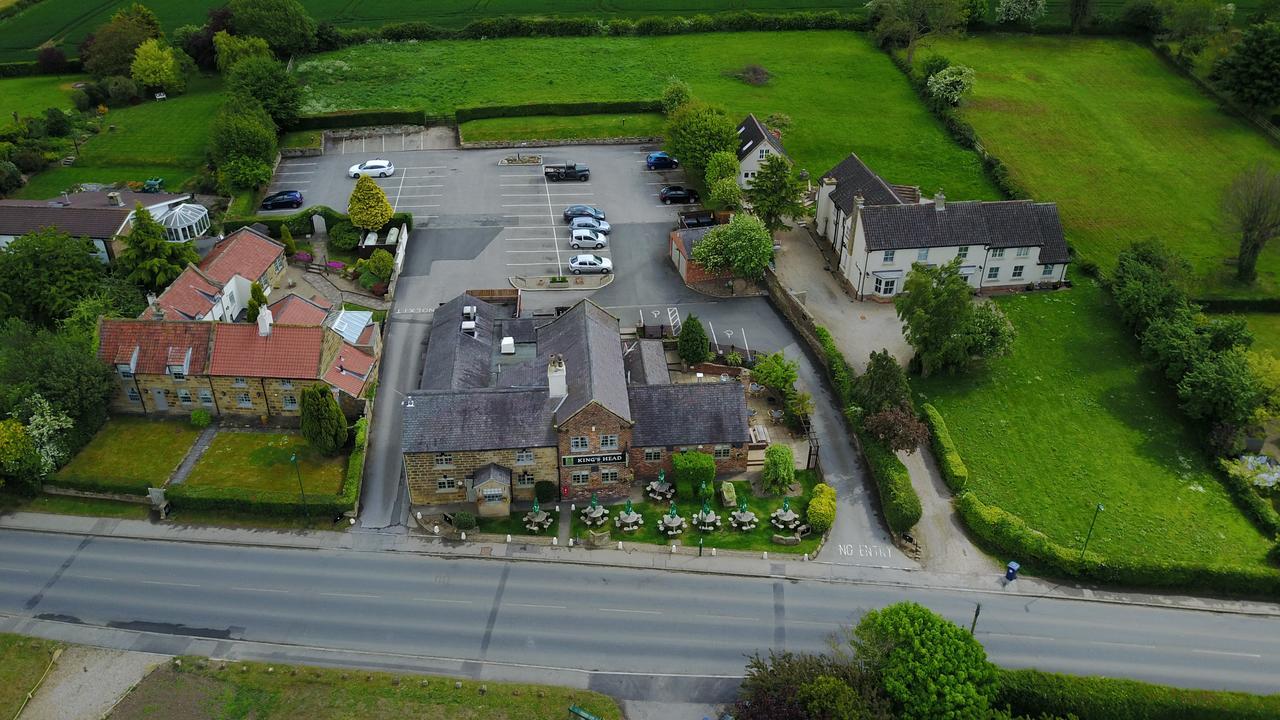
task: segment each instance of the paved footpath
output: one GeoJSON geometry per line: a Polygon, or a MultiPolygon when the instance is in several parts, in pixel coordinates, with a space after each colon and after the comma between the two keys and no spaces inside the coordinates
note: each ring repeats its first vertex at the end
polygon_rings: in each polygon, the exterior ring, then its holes
{"type": "Polygon", "coordinates": [[[121,539],[155,540],[256,547],[347,550],[362,552],[390,552],[430,556],[576,564],[714,575],[775,578],[977,592],[1001,592],[1033,599],[1052,598],[1280,617],[1280,603],[1124,592],[1062,583],[1025,576],[1009,584],[999,574],[959,574],[846,562],[820,561],[780,555],[759,556],[737,553],[697,556],[696,549],[683,549],[675,553],[644,550],[588,549],[513,543],[461,543],[402,532],[277,531],[236,529],[129,520],[21,512],[0,515],[0,528],[121,539]]]}

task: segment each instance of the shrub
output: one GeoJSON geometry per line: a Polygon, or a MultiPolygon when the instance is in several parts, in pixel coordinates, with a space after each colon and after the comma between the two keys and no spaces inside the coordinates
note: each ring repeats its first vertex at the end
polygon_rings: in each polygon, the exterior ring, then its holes
{"type": "Polygon", "coordinates": [[[23,185],[22,175],[20,169],[11,161],[5,160],[0,162],[0,195],[5,195],[19,188],[23,185]]]}
{"type": "Polygon", "coordinates": [[[37,50],[36,65],[41,74],[60,74],[66,71],[68,67],[68,61],[64,52],[59,48],[51,43],[46,43],[37,50]]]}
{"type": "Polygon", "coordinates": [[[215,165],[220,165],[236,157],[252,158],[269,164],[274,162],[277,150],[277,132],[274,123],[261,104],[251,99],[238,97],[227,102],[220,108],[211,124],[209,154],[215,165]]]}
{"type": "Polygon", "coordinates": [[[815,533],[821,534],[826,532],[833,526],[837,508],[835,489],[825,483],[818,483],[813,490],[813,494],[806,511],[807,522],[815,533]]]}
{"type": "Polygon", "coordinates": [[[190,423],[194,428],[203,429],[209,426],[213,420],[208,410],[199,408],[192,411],[190,418],[190,423]]]}
{"type": "Polygon", "coordinates": [[[107,104],[113,107],[127,105],[140,97],[137,85],[132,79],[122,76],[111,76],[102,81],[102,87],[105,93],[107,104]]]}
{"type": "Polygon", "coordinates": [[[270,184],[272,176],[272,168],[270,164],[259,159],[238,156],[230,159],[220,165],[217,171],[218,187],[221,192],[228,194],[236,190],[250,190],[270,184]]]}
{"type": "Polygon", "coordinates": [[[661,101],[664,114],[669,115],[677,109],[692,100],[692,93],[688,84],[677,76],[672,76],[663,91],[661,101]]]}
{"type": "Polygon", "coordinates": [[[780,393],[786,394],[791,391],[798,377],[798,363],[787,359],[781,352],[776,352],[758,359],[751,372],[752,379],[764,386],[780,393]]]}
{"type": "Polygon", "coordinates": [[[975,75],[973,69],[965,66],[953,65],[939,71],[928,78],[927,85],[930,96],[936,100],[953,106],[958,105],[963,97],[971,91],[974,83],[975,75]]]}
{"type": "Polygon", "coordinates": [[[672,455],[673,474],[679,492],[689,499],[693,499],[697,489],[704,483],[710,485],[714,482],[716,471],[714,457],[710,454],[693,451],[677,452],[672,455]]]}
{"type": "Polygon", "coordinates": [[[354,227],[349,221],[343,220],[333,225],[328,228],[329,240],[329,245],[335,249],[348,251],[353,249],[359,244],[361,236],[361,232],[354,227]]]}
{"type": "Polygon", "coordinates": [[[720,491],[722,503],[726,507],[737,507],[737,498],[736,487],[734,483],[730,481],[725,481],[720,483],[720,491]]]}
{"type": "Polygon", "coordinates": [[[296,121],[301,103],[301,90],[295,75],[287,72],[284,64],[268,56],[254,56],[240,59],[231,66],[227,74],[226,85],[229,93],[258,100],[277,125],[282,128],[296,121]]]}
{"type": "Polygon", "coordinates": [[[44,114],[45,129],[47,134],[52,137],[64,137],[70,134],[72,127],[70,120],[67,116],[66,112],[58,108],[47,108],[44,114]]]}
{"type": "Polygon", "coordinates": [[[926,80],[941,71],[951,66],[950,60],[943,56],[934,54],[924,59],[921,65],[921,76],[926,80]]]}
{"type": "Polygon", "coordinates": [[[367,230],[374,230],[382,227],[389,222],[394,211],[383,190],[371,177],[362,175],[357,181],[349,199],[348,214],[350,221],[354,226],[367,230]]]}
{"type": "Polygon", "coordinates": [[[88,93],[82,89],[74,89],[70,94],[70,98],[74,107],[80,112],[86,112],[91,109],[94,105],[88,93]]]}
{"type": "Polygon", "coordinates": [[[31,146],[23,146],[15,150],[11,155],[11,161],[23,172],[29,175],[38,172],[46,167],[47,163],[43,155],[38,148],[31,146]]]}
{"type": "Polygon", "coordinates": [[[998,670],[996,674],[996,706],[1009,708],[1016,716],[1038,717],[1042,714],[1069,715],[1085,720],[1143,720],[1150,718],[1241,720],[1280,717],[1280,695],[1263,696],[1232,692],[1188,689],[1151,684],[1125,679],[1066,675],[1029,670],[998,670]]]}
{"type": "Polygon", "coordinates": [[[541,503],[549,503],[558,500],[558,484],[552,481],[536,481],[534,487],[535,497],[541,503]]]}
{"type": "Polygon", "coordinates": [[[839,401],[842,406],[847,406],[854,402],[855,374],[836,345],[829,331],[818,325],[815,329],[815,334],[823,352],[823,360],[830,380],[835,389],[839,401]]]}
{"type": "Polygon", "coordinates": [[[294,239],[291,231],[287,225],[281,227],[280,234],[280,241],[284,248],[286,255],[290,257],[296,256],[298,252],[296,243],[294,239]]]}
{"type": "Polygon", "coordinates": [[[905,372],[895,359],[885,349],[871,353],[866,370],[853,384],[853,397],[855,402],[865,413],[872,414],[886,409],[905,405],[910,408],[914,409],[910,387],[905,372]]]}
{"type": "Polygon", "coordinates": [[[795,480],[795,461],[792,449],[789,445],[772,444],[766,449],[762,477],[762,482],[765,489],[772,494],[782,495],[786,493],[795,480]]]}
{"type": "Polygon", "coordinates": [[[677,343],[677,352],[679,356],[685,363],[692,365],[706,361],[711,356],[709,342],[705,329],[696,315],[688,314],[682,324],[677,343]]]}
{"type": "Polygon", "coordinates": [[[873,438],[860,432],[858,436],[869,472],[876,484],[884,517],[891,531],[900,534],[908,531],[918,523],[922,514],[922,504],[912,485],[907,469],[894,453],[873,438]]]}
{"type": "Polygon", "coordinates": [[[333,454],[346,444],[348,430],[346,420],[328,387],[318,383],[302,389],[300,408],[300,431],[309,444],[317,450],[326,454],[333,454]]]}
{"type": "Polygon", "coordinates": [[[1124,5],[1117,23],[1121,29],[1131,34],[1142,36],[1147,36],[1159,32],[1164,24],[1164,13],[1160,4],[1155,0],[1130,0],[1124,5]]]}
{"type": "Polygon", "coordinates": [[[863,422],[866,432],[890,450],[912,453],[929,437],[928,429],[905,403],[898,406],[886,408],[878,412],[865,415],[863,422]]]}
{"type": "Polygon", "coordinates": [[[394,270],[395,259],[387,250],[379,248],[374,250],[367,262],[367,270],[376,278],[384,282],[389,280],[394,270]]]}
{"type": "Polygon", "coordinates": [[[968,480],[969,473],[957,449],[941,414],[933,405],[925,403],[922,407],[925,420],[931,431],[932,447],[944,479],[949,489],[955,494],[963,491],[968,480]]]}
{"type": "Polygon", "coordinates": [[[453,514],[453,526],[460,531],[466,531],[474,529],[477,525],[476,517],[471,513],[466,511],[459,511],[453,514]]]}

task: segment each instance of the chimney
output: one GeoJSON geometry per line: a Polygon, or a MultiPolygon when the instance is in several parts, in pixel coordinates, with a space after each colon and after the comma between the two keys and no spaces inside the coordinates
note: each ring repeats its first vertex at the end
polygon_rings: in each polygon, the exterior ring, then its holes
{"type": "Polygon", "coordinates": [[[551,398],[562,398],[567,396],[567,385],[566,370],[562,355],[552,355],[549,359],[547,371],[549,394],[551,398]]]}
{"type": "Polygon", "coordinates": [[[110,206],[122,207],[123,205],[119,192],[113,191],[107,193],[107,201],[110,206]]]}
{"type": "Polygon", "coordinates": [[[865,206],[865,201],[864,197],[860,194],[856,194],[854,197],[855,207],[855,212],[860,212],[865,206]]]}
{"type": "Polygon", "coordinates": [[[820,184],[824,186],[835,186],[838,182],[836,178],[829,176],[825,176],[820,179],[820,184]]]}
{"type": "Polygon", "coordinates": [[[939,212],[945,211],[946,196],[940,188],[936,194],[935,193],[934,200],[935,210],[939,212]]]}
{"type": "Polygon", "coordinates": [[[149,307],[154,307],[156,304],[158,299],[156,293],[147,293],[146,298],[147,303],[149,307]]]}
{"type": "Polygon", "coordinates": [[[64,191],[62,194],[62,204],[65,206],[69,206],[71,203],[68,192],[64,191]]]}
{"type": "Polygon", "coordinates": [[[273,321],[272,312],[266,307],[260,309],[257,321],[259,337],[269,337],[271,334],[271,329],[273,321]]]}

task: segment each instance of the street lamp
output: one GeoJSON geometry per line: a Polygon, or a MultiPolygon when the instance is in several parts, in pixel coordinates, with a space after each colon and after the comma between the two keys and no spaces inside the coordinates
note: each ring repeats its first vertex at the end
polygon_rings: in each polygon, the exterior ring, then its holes
{"type": "Polygon", "coordinates": [[[310,522],[309,510],[306,503],[305,491],[300,476],[300,472],[298,466],[298,460],[296,450],[291,455],[290,460],[294,467],[301,497],[302,506],[308,527],[310,522]]]}
{"type": "Polygon", "coordinates": [[[1099,514],[1104,510],[1104,506],[1100,503],[1098,503],[1095,509],[1095,513],[1093,517],[1080,554],[1080,559],[1082,562],[1099,514]]]}

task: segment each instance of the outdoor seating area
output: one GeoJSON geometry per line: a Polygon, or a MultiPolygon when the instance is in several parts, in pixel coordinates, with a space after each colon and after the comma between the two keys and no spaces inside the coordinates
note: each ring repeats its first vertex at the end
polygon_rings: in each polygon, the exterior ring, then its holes
{"type": "Polygon", "coordinates": [[[587,527],[591,528],[603,526],[607,522],[609,515],[609,510],[599,503],[597,496],[593,494],[589,505],[583,508],[580,515],[582,521],[587,527]]]}
{"type": "Polygon", "coordinates": [[[530,512],[526,513],[523,519],[523,524],[525,528],[532,532],[537,533],[543,532],[550,528],[555,519],[551,514],[541,509],[540,503],[535,498],[535,500],[530,512]]]}
{"type": "Polygon", "coordinates": [[[693,516],[693,524],[700,530],[705,531],[711,531],[720,529],[721,525],[721,520],[718,514],[711,510],[708,502],[704,501],[701,510],[693,516]]]}
{"type": "Polygon", "coordinates": [[[782,506],[771,514],[771,524],[777,529],[789,532],[793,531],[800,526],[802,519],[800,515],[791,509],[790,504],[790,498],[785,498],[782,506]]]}
{"type": "Polygon", "coordinates": [[[674,484],[669,482],[665,479],[665,471],[659,470],[657,479],[647,484],[645,490],[647,496],[653,500],[660,502],[668,502],[672,500],[676,491],[674,484]]]}
{"type": "Polygon", "coordinates": [[[634,511],[632,503],[630,499],[628,499],[624,508],[614,519],[615,527],[624,532],[635,532],[643,526],[643,519],[642,515],[634,511]]]}
{"type": "Polygon", "coordinates": [[[736,530],[745,532],[753,530],[758,526],[758,520],[754,512],[748,510],[746,500],[741,501],[736,510],[730,513],[730,526],[736,530]]]}
{"type": "Polygon", "coordinates": [[[677,537],[685,531],[687,525],[686,521],[679,513],[675,503],[672,503],[669,512],[662,517],[661,524],[661,528],[664,535],[668,537],[677,537]]]}

